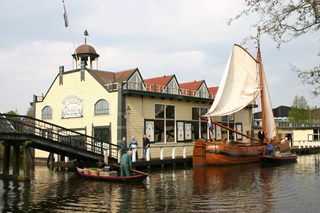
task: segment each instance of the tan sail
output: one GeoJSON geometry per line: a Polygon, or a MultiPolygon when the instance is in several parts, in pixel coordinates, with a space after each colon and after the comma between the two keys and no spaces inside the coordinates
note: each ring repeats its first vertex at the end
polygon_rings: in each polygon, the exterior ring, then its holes
{"type": "Polygon", "coordinates": [[[266,80],[264,70],[263,72],[263,68],[261,71],[263,76],[263,93],[264,99],[263,97],[264,102],[265,118],[265,129],[267,140],[269,140],[272,138],[276,138],[277,136],[277,131],[276,124],[273,113],[271,101],[270,97],[266,80]]]}
{"type": "Polygon", "coordinates": [[[209,116],[222,116],[231,114],[239,111],[253,102],[257,98],[260,96],[260,89],[258,81],[258,77],[257,62],[248,52],[238,45],[234,45],[233,50],[230,56],[222,79],[215,99],[210,109],[206,115],[209,116]]]}

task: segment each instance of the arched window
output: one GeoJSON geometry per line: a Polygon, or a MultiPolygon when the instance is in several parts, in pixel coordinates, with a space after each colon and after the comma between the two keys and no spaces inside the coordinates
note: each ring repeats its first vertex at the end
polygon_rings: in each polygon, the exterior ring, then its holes
{"type": "Polygon", "coordinates": [[[43,108],[42,111],[41,118],[44,119],[51,119],[52,117],[52,108],[49,106],[47,106],[43,108]]]}
{"type": "Polygon", "coordinates": [[[109,104],[106,100],[102,99],[100,99],[100,100],[96,102],[94,109],[94,114],[96,115],[105,114],[109,114],[109,104]]]}

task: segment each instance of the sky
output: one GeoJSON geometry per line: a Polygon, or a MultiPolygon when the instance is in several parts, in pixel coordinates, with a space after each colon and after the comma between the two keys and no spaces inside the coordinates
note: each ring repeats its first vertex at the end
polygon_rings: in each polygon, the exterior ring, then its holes
{"type": "MultiPolygon", "coordinates": [[[[253,16],[244,17],[228,26],[227,21],[234,16],[243,8],[243,1],[237,0],[123,0],[65,0],[66,9],[69,23],[69,28],[64,25],[62,0],[45,1],[41,0],[11,0],[1,2],[0,27],[1,25],[0,42],[0,112],[16,111],[18,114],[25,115],[33,99],[33,95],[41,95],[46,93],[59,71],[59,66],[63,65],[67,71],[72,69],[72,56],[74,49],[84,43],[84,30],[88,31],[87,43],[93,46],[99,55],[99,69],[114,72],[130,69],[138,67],[143,79],[175,74],[180,83],[204,79],[208,87],[218,86],[234,43],[240,44],[248,36],[257,33],[250,26],[257,18],[253,16]]],[[[319,64],[319,37],[317,33],[309,33],[277,48],[277,44],[266,36],[261,36],[261,49],[263,64],[268,83],[273,108],[283,105],[291,106],[296,95],[305,97],[310,107],[320,107],[320,99],[312,96],[312,86],[302,84],[296,73],[289,70],[291,64],[302,69],[309,69],[319,64]]],[[[252,55],[256,56],[256,45],[254,41],[243,45],[252,55]]]]}

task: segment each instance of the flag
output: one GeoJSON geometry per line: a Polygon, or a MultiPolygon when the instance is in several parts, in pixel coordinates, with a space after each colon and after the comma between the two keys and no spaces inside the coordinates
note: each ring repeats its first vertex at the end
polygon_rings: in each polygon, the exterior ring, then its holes
{"type": "Polygon", "coordinates": [[[65,6],[64,1],[62,1],[63,5],[63,16],[66,29],[67,28],[69,24],[68,23],[68,18],[65,6]]]}
{"type": "Polygon", "coordinates": [[[212,135],[214,134],[214,125],[211,119],[211,116],[209,116],[208,119],[208,128],[212,135]]]}

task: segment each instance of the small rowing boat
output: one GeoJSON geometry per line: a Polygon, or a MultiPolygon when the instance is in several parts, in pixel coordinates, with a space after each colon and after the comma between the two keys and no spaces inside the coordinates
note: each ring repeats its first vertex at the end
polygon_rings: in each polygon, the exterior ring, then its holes
{"type": "Polygon", "coordinates": [[[76,167],[76,171],[79,175],[88,179],[100,180],[104,181],[119,182],[129,182],[140,183],[144,181],[145,179],[149,174],[141,172],[137,173],[138,172],[134,172],[131,176],[119,176],[117,171],[104,171],[92,170],[84,168],[80,168],[76,167]]]}
{"type": "Polygon", "coordinates": [[[297,162],[297,160],[298,156],[295,154],[287,153],[283,153],[281,154],[277,154],[273,156],[264,155],[260,156],[260,160],[262,164],[270,164],[274,165],[281,164],[292,163],[297,162]]]}

